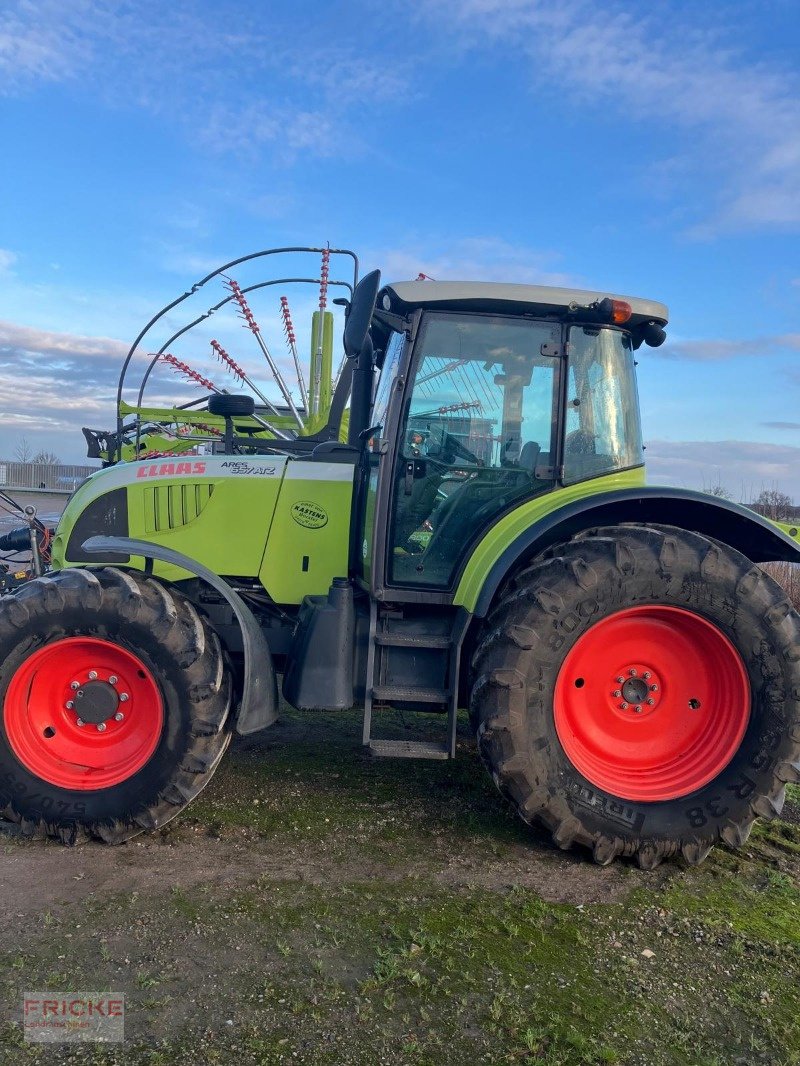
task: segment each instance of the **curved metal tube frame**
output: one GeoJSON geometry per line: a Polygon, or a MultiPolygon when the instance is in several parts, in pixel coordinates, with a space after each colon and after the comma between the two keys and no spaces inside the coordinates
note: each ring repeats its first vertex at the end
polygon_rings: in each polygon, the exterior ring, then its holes
{"type": "MultiPolygon", "coordinates": [[[[182,303],[210,281],[237,265],[257,259],[278,254],[295,253],[316,253],[321,254],[326,251],[331,255],[340,255],[350,257],[353,262],[353,289],[358,282],[359,258],[350,250],[315,247],[291,246],[260,251],[229,261],[204,277],[180,296],[160,310],[143,328],[130,347],[122,366],[118,383],[117,394],[118,459],[121,459],[121,435],[123,431],[123,422],[119,412],[126,375],[132,359],[140,343],[154,325],[170,311],[182,303]]],[[[184,332],[191,327],[187,327],[170,339],[170,343],[184,332]]],[[[162,354],[166,349],[166,345],[158,354],[162,354]]],[[[207,316],[201,316],[200,321],[207,316]]]]}

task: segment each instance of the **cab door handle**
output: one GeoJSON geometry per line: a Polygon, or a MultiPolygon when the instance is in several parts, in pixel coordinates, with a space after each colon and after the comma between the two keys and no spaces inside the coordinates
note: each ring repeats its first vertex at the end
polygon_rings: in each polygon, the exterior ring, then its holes
{"type": "Polygon", "coordinates": [[[412,492],[415,468],[415,464],[413,460],[407,460],[405,464],[404,489],[404,493],[406,496],[410,496],[412,492]]]}

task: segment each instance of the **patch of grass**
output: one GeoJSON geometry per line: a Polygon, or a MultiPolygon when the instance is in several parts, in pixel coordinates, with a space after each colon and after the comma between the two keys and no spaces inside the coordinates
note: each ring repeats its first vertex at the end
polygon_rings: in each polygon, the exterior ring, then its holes
{"type": "Polygon", "coordinates": [[[732,869],[725,859],[713,853],[703,868],[702,878],[695,878],[688,875],[673,881],[664,891],[664,906],[677,908],[711,926],[728,929],[736,934],[777,946],[794,945],[800,952],[800,891],[795,880],[788,875],[751,863],[737,861],[732,869]]]}
{"type": "MultiPolygon", "coordinates": [[[[358,1064],[548,1063],[552,1066],[587,1066],[598,1063],[655,1064],[800,1063],[800,1027],[795,989],[800,970],[795,884],[755,863],[743,877],[714,864],[681,872],[657,895],[638,881],[623,903],[572,906],[544,902],[533,889],[485,890],[447,888],[424,878],[313,885],[262,878],[228,895],[186,889],[192,912],[167,905],[175,893],[155,894],[147,901],[122,898],[89,904],[88,928],[102,927],[117,946],[114,963],[98,963],[91,935],[73,940],[68,956],[71,981],[94,963],[96,980],[128,994],[128,1041],[122,1049],[104,1049],[98,1062],[180,1066],[203,1062],[358,1064]],[[151,994],[158,973],[159,995],[151,994]]],[[[34,937],[24,983],[34,986],[48,974],[47,950],[41,957],[34,937]]]]}
{"type": "MultiPolygon", "coordinates": [[[[360,712],[302,714],[286,709],[281,720],[286,729],[298,730],[298,722],[304,735],[290,744],[281,743],[281,723],[251,746],[245,743],[235,748],[215,776],[214,781],[187,816],[223,835],[230,829],[247,828],[281,842],[321,844],[333,849],[366,839],[386,863],[401,861],[426,841],[455,849],[480,837],[497,855],[530,840],[530,833],[503,802],[478,758],[465,717],[459,725],[459,756],[452,762],[375,759],[360,746],[360,712]]],[[[444,716],[386,712],[376,716],[379,735],[399,738],[442,739],[445,727],[444,716]]]]}

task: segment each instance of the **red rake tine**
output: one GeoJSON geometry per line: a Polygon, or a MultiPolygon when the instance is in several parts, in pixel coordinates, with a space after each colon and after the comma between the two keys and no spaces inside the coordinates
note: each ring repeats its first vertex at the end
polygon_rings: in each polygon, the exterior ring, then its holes
{"type": "MultiPolygon", "coordinates": [[[[176,371],[195,383],[219,395],[223,395],[224,391],[207,378],[176,357],[168,353],[162,353],[160,357],[176,371]]],[[[259,416],[253,415],[254,419],[265,428],[269,429],[277,437],[287,439],[286,435],[259,416]]]]}
{"type": "MultiPolygon", "coordinates": [[[[240,381],[253,391],[261,400],[275,415],[279,416],[279,412],[275,407],[263,394],[244,371],[218,342],[213,338],[210,343],[213,350],[221,360],[224,366],[240,381]]],[[[260,424],[282,439],[290,439],[288,435],[258,415],[252,415],[260,424]]]]}
{"type": "Polygon", "coordinates": [[[239,306],[246,325],[253,334],[269,366],[275,380],[300,430],[304,430],[304,423],[297,410],[293,400],[279,369],[261,335],[260,329],[240,287],[234,279],[227,277],[225,282],[239,306]]]}
{"type": "Polygon", "coordinates": [[[294,362],[297,377],[298,385],[305,410],[309,413],[309,400],[305,382],[300,363],[296,345],[296,338],[287,297],[281,296],[280,301],[285,333],[289,350],[294,362]]]}
{"type": "Polygon", "coordinates": [[[192,368],[187,364],[168,353],[161,353],[161,359],[173,367],[175,371],[192,381],[192,382],[218,394],[222,394],[222,390],[207,378],[192,368]]]}
{"type": "Polygon", "coordinates": [[[314,380],[311,384],[312,396],[315,408],[319,405],[321,390],[321,376],[324,328],[324,317],[327,304],[327,297],[329,281],[330,259],[330,250],[329,245],[322,252],[320,275],[319,318],[316,359],[314,380]]]}

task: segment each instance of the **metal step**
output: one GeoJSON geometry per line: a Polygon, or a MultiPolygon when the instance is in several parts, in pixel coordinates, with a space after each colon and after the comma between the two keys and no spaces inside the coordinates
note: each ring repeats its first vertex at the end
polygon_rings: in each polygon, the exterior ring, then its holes
{"type": "Polygon", "coordinates": [[[447,743],[370,739],[368,749],[373,755],[381,757],[391,757],[446,760],[450,757],[447,743]]]}
{"type": "Polygon", "coordinates": [[[451,644],[451,638],[447,635],[402,634],[385,632],[376,634],[376,643],[381,646],[400,647],[413,647],[421,649],[448,649],[451,644]]]}
{"type": "Polygon", "coordinates": [[[372,693],[374,701],[389,702],[447,703],[449,697],[448,691],[441,689],[435,689],[410,686],[375,685],[372,693]]]}

